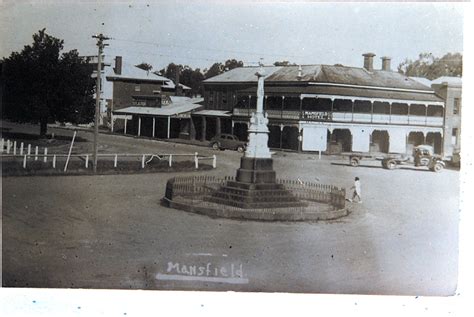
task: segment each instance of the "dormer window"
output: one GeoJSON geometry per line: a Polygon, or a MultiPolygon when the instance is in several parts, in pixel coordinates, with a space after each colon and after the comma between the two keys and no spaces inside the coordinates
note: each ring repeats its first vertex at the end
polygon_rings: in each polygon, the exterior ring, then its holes
{"type": "Polygon", "coordinates": [[[134,90],[136,92],[140,92],[141,90],[141,89],[140,85],[135,85],[134,90]]]}

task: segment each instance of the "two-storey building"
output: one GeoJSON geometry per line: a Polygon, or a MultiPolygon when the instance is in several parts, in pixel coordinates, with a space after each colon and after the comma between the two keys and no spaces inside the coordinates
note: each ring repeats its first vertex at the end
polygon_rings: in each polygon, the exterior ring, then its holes
{"type": "Polygon", "coordinates": [[[194,137],[194,128],[190,112],[203,106],[198,103],[203,99],[183,96],[183,91],[191,89],[181,84],[177,85],[170,79],[123,62],[122,57],[118,56],[115,59],[115,65],[106,76],[107,81],[111,84],[112,95],[110,104],[111,130],[120,133],[157,138],[189,138],[194,137]]]}
{"type": "MultiPolygon", "coordinates": [[[[435,94],[433,89],[390,69],[390,58],[382,57],[382,69],[373,69],[373,53],[364,54],[364,68],[331,65],[266,66],[265,91],[264,107],[269,119],[269,146],[273,148],[334,153],[349,151],[397,153],[411,152],[412,147],[419,144],[432,144],[437,152],[442,154],[445,130],[445,121],[444,100],[435,94]]],[[[209,115],[200,121],[207,126],[199,136],[203,139],[207,139],[213,135],[201,135],[206,131],[233,133],[246,140],[250,116],[256,107],[257,67],[240,67],[208,79],[204,81],[205,95],[204,106],[209,115]],[[210,123],[216,129],[208,129],[210,123]]]]}
{"type": "Polygon", "coordinates": [[[436,79],[431,82],[431,86],[439,96],[445,100],[445,111],[444,134],[445,135],[443,147],[445,156],[449,157],[453,156],[453,163],[459,163],[459,154],[461,150],[461,126],[462,104],[462,77],[454,77],[444,76],[436,79]]]}

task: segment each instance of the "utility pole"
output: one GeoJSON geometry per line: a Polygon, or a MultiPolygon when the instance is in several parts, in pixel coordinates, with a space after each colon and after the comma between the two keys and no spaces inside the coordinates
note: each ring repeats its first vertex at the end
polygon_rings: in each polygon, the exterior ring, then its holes
{"type": "Polygon", "coordinates": [[[98,134],[100,110],[101,88],[102,55],[104,47],[108,45],[103,42],[110,39],[102,34],[94,35],[91,37],[97,39],[98,53],[98,64],[97,68],[96,89],[96,106],[95,110],[94,131],[94,140],[93,163],[93,172],[96,173],[97,171],[97,166],[98,144],[98,134]]]}

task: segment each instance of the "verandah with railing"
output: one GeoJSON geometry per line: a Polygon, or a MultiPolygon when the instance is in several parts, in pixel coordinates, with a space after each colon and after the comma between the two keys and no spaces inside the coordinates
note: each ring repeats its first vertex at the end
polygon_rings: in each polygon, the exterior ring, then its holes
{"type": "MultiPolygon", "coordinates": [[[[399,124],[434,126],[442,126],[444,122],[444,111],[443,102],[437,102],[402,100],[397,100],[343,96],[332,96],[328,97],[311,95],[302,95],[298,96],[266,96],[264,103],[265,111],[270,119],[280,119],[314,121],[357,122],[364,123],[399,124]]],[[[233,109],[233,115],[246,117],[256,110],[256,96],[238,96],[233,109]]]]}

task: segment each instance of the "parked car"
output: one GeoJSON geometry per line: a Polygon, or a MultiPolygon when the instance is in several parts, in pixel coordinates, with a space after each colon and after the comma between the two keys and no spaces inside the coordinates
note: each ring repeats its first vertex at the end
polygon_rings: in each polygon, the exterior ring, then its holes
{"type": "Polygon", "coordinates": [[[213,149],[218,150],[226,149],[237,150],[238,152],[242,152],[245,151],[246,147],[246,142],[242,141],[239,140],[235,135],[227,134],[219,134],[221,135],[217,135],[211,139],[210,145],[213,149]]]}

